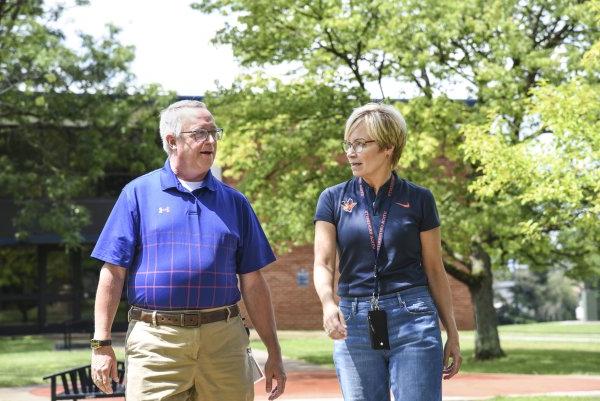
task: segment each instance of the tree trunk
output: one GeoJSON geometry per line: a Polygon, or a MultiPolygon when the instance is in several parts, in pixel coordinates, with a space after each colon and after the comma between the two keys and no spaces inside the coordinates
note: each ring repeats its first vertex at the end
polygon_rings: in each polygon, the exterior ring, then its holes
{"type": "Polygon", "coordinates": [[[479,244],[475,244],[471,256],[474,273],[476,271],[480,278],[476,284],[472,283],[469,288],[474,305],[476,329],[475,338],[475,359],[480,360],[492,359],[505,356],[500,344],[496,311],[493,304],[493,289],[492,287],[493,277],[490,257],[479,244]]]}

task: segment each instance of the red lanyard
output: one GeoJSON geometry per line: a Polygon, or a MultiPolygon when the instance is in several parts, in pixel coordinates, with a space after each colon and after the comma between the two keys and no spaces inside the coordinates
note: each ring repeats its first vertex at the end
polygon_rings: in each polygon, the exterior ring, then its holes
{"type": "MultiPolygon", "coordinates": [[[[367,205],[364,213],[371,244],[375,258],[374,268],[375,290],[373,293],[372,303],[374,308],[378,308],[379,287],[378,272],[377,266],[379,253],[383,239],[384,230],[387,219],[388,213],[391,203],[391,198],[395,181],[395,176],[392,174],[390,183],[387,194],[388,201],[387,206],[383,214],[379,225],[379,229],[377,243],[375,241],[373,226],[371,221],[371,217],[368,210],[368,205],[367,205]]],[[[365,194],[362,181],[364,181],[360,177],[359,182],[360,194],[363,199],[365,198],[365,194]]]]}

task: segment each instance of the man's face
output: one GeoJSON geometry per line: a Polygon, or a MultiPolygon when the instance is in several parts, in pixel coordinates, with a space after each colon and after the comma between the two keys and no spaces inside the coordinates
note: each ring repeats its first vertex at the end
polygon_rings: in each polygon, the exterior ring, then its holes
{"type": "Polygon", "coordinates": [[[202,179],[212,165],[216,157],[217,143],[213,136],[209,135],[205,140],[199,141],[196,134],[189,132],[201,129],[211,132],[215,132],[216,126],[214,120],[210,112],[206,109],[193,108],[188,111],[188,116],[183,123],[181,136],[175,138],[173,135],[167,136],[169,143],[174,143],[175,148],[172,147],[172,151],[171,158],[176,159],[177,170],[177,175],[184,179],[192,181],[196,179],[202,179]]]}

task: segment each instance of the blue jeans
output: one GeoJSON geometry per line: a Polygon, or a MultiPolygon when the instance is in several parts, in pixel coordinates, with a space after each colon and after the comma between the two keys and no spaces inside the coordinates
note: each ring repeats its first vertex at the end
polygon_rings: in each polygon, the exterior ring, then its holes
{"type": "Polygon", "coordinates": [[[346,339],[334,341],[334,361],[343,396],[345,401],[383,401],[390,400],[390,388],[396,401],[442,401],[441,391],[443,352],[437,310],[427,287],[415,287],[397,293],[381,296],[379,300],[379,307],[387,312],[390,350],[375,350],[371,348],[368,326],[367,315],[370,308],[370,297],[344,298],[340,300],[339,307],[346,321],[348,335],[346,339]]]}

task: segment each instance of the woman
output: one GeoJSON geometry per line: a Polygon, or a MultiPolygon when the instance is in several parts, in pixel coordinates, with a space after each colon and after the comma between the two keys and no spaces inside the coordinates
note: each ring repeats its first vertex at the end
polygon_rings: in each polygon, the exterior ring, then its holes
{"type": "Polygon", "coordinates": [[[458,333],[453,313],[449,286],[442,262],[440,225],[434,199],[430,191],[398,176],[394,170],[406,143],[406,124],[401,114],[391,106],[371,103],[356,109],[346,123],[343,145],[354,178],[327,189],[320,195],[315,216],[315,248],[314,283],[323,307],[323,319],[325,332],[334,340],[334,360],[344,400],[361,401],[370,400],[377,401],[390,400],[390,388],[396,401],[441,401],[441,378],[449,379],[458,372],[461,362],[458,333]],[[338,250],[340,275],[338,284],[339,306],[335,303],[333,290],[336,249],[338,250]],[[447,332],[447,340],[443,351],[438,320],[438,314],[447,332]]]}

